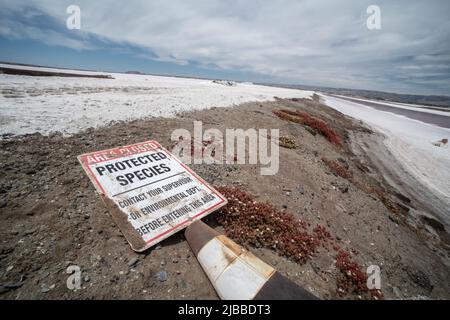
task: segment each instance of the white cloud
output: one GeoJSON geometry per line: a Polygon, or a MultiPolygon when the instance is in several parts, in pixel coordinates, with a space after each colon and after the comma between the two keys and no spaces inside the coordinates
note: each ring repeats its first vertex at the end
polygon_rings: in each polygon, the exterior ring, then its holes
{"type": "MultiPolygon", "coordinates": [[[[381,9],[382,30],[371,31],[366,28],[366,8],[373,2],[359,0],[343,1],[306,0],[238,1],[208,0],[137,1],[129,0],[125,3],[110,0],[100,1],[77,0],[75,4],[80,5],[82,16],[82,31],[92,33],[113,41],[130,43],[151,50],[150,59],[186,64],[191,61],[225,70],[235,70],[266,75],[278,80],[309,84],[388,90],[418,89],[444,91],[450,89],[448,68],[439,67],[450,62],[449,20],[447,16],[450,6],[449,1],[377,1],[381,9]],[[437,75],[443,79],[430,81],[430,89],[423,85],[423,77],[437,75]],[[399,76],[404,76],[403,83],[397,83],[394,79],[399,76]],[[410,71],[418,67],[416,77],[410,71]]],[[[66,9],[73,1],[11,1],[4,1],[6,6],[13,10],[21,10],[22,6],[31,5],[62,21],[67,18],[66,9]]],[[[84,42],[59,41],[54,34],[55,41],[62,45],[83,48],[84,42]]],[[[3,33],[14,34],[11,30],[6,29],[3,33]]]]}

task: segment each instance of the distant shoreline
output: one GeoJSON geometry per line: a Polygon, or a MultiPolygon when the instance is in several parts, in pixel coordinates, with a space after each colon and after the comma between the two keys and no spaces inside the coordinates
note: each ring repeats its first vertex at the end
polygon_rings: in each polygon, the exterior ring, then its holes
{"type": "Polygon", "coordinates": [[[38,70],[21,69],[15,68],[9,68],[0,66],[0,74],[14,75],[33,76],[43,76],[48,77],[46,76],[69,77],[75,77],[92,78],[113,79],[113,77],[109,75],[85,74],[58,72],[38,70]]]}
{"type": "Polygon", "coordinates": [[[408,117],[408,118],[439,126],[445,128],[450,128],[450,117],[443,116],[441,115],[428,113],[417,110],[418,111],[394,107],[372,101],[368,101],[346,97],[334,95],[329,95],[331,96],[352,102],[354,102],[368,106],[377,109],[377,110],[389,112],[408,117]]]}
{"type": "MultiPolygon", "coordinates": [[[[403,94],[397,93],[379,91],[342,88],[337,88],[321,87],[308,85],[286,84],[264,82],[250,81],[256,85],[283,88],[322,92],[328,94],[336,94],[343,95],[354,98],[362,98],[393,102],[415,104],[421,104],[431,109],[450,111],[450,96],[436,95],[403,94]]],[[[65,70],[73,70],[85,72],[96,72],[143,75],[167,77],[207,80],[224,80],[233,81],[239,83],[244,83],[249,81],[226,78],[218,78],[187,75],[162,74],[128,70],[118,71],[102,71],[83,69],[79,69],[45,66],[30,64],[0,61],[0,64],[5,64],[15,66],[42,68],[47,68],[65,70]]]]}

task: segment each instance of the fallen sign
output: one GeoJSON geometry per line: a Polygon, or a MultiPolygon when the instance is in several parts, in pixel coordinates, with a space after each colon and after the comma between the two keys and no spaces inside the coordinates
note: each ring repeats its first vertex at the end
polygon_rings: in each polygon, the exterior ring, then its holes
{"type": "Polygon", "coordinates": [[[194,221],[198,220],[226,204],[227,200],[220,193],[210,186],[172,154],[155,141],[144,142],[85,154],[78,156],[80,163],[104,201],[114,220],[134,250],[139,252],[143,251],[184,228],[194,221]]]}

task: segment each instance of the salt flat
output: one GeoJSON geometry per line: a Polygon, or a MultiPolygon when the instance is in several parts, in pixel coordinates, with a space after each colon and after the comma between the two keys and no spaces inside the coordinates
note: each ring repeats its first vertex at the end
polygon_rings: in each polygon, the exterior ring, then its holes
{"type": "MultiPolygon", "coordinates": [[[[71,134],[90,127],[97,127],[113,121],[128,120],[150,117],[172,117],[181,112],[216,107],[225,107],[237,105],[243,102],[273,100],[275,96],[283,98],[299,98],[310,97],[314,92],[257,85],[249,83],[237,83],[233,86],[229,86],[209,80],[160,76],[108,73],[115,79],[104,79],[73,77],[38,77],[0,74],[0,134],[23,134],[37,132],[48,134],[54,131],[59,131],[65,134],[71,134]]],[[[81,74],[104,74],[106,73],[75,71],[63,69],[42,68],[43,71],[67,72],[81,74]]],[[[37,67],[14,66],[18,68],[41,69],[37,67]]],[[[0,65],[6,67],[11,67],[11,65],[0,65]]]]}
{"type": "MultiPolygon", "coordinates": [[[[393,102],[384,100],[362,99],[364,98],[351,97],[352,100],[357,100],[363,102],[375,103],[377,104],[384,105],[395,108],[408,110],[415,111],[432,114],[440,115],[450,117],[450,111],[445,111],[446,109],[442,107],[436,107],[430,108],[430,106],[422,105],[409,104],[397,102],[393,102]]],[[[345,98],[350,98],[350,97],[339,95],[335,95],[333,96],[345,98]]]]}
{"type": "MultiPolygon", "coordinates": [[[[425,185],[450,206],[450,147],[437,147],[431,143],[446,138],[450,138],[450,129],[429,124],[390,112],[381,111],[365,105],[326,95],[321,95],[327,105],[343,113],[352,117],[363,121],[376,130],[384,134],[385,138],[384,143],[387,148],[412,176],[425,185]]],[[[424,112],[436,113],[432,110],[424,110],[424,112]]],[[[443,117],[447,116],[447,112],[443,117]]]]}
{"type": "MultiPolygon", "coordinates": [[[[300,98],[311,97],[315,92],[256,85],[249,83],[236,83],[232,86],[203,79],[98,72],[19,66],[14,67],[23,69],[74,73],[79,74],[109,74],[115,79],[106,79],[75,77],[40,77],[0,74],[0,134],[24,134],[38,132],[46,135],[57,130],[67,135],[92,127],[98,127],[113,121],[123,121],[151,117],[173,117],[180,112],[219,107],[235,106],[245,102],[273,100],[275,96],[283,98],[300,98]]],[[[391,113],[381,111],[359,103],[323,95],[326,104],[343,113],[365,122],[386,136],[385,145],[410,173],[450,204],[450,148],[441,148],[431,145],[435,141],[450,137],[450,130],[432,125],[391,113]]],[[[418,110],[422,112],[449,116],[446,112],[416,108],[415,106],[394,104],[395,107],[418,110]]],[[[6,67],[12,65],[0,65],[6,67]]]]}

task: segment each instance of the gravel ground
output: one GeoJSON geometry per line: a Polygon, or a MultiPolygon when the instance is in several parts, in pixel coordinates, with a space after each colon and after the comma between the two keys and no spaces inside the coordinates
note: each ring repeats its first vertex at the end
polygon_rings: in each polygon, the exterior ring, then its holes
{"type": "MultiPolygon", "coordinates": [[[[315,101],[299,99],[279,99],[271,102],[245,104],[232,108],[217,108],[180,114],[174,119],[159,118],[113,123],[66,137],[61,134],[42,135],[4,136],[0,143],[0,211],[2,222],[0,226],[0,299],[218,299],[217,295],[180,232],[141,254],[134,253],[112,220],[75,157],[83,153],[154,139],[167,148],[171,148],[170,133],[177,128],[192,130],[194,120],[202,121],[204,128],[243,128],[279,128],[281,135],[295,140],[296,149],[280,148],[280,168],[277,175],[261,177],[258,165],[191,165],[192,169],[211,184],[218,186],[237,186],[250,193],[259,201],[269,201],[281,210],[287,210],[300,219],[325,226],[339,245],[355,253],[353,257],[363,268],[375,264],[381,267],[382,289],[385,298],[450,298],[450,275],[447,233],[436,220],[419,218],[427,206],[407,197],[386,183],[381,174],[365,155],[352,151],[350,137],[356,135],[361,139],[366,136],[376,144],[376,136],[361,124],[315,101]],[[271,111],[279,108],[305,111],[323,119],[344,138],[343,146],[339,147],[302,125],[277,118],[271,111]],[[83,286],[78,290],[69,290],[66,284],[68,277],[67,268],[73,265],[80,266],[83,286]],[[333,173],[321,158],[336,160],[353,175],[351,181],[333,173]],[[381,190],[380,195],[369,192],[370,188],[381,190]]],[[[268,248],[248,247],[251,251],[292,280],[324,299],[336,298],[357,299],[357,295],[338,295],[336,281],[340,273],[335,266],[336,251],[323,248],[304,264],[296,263],[268,248]]],[[[203,220],[220,231],[224,231],[213,214],[203,220]]]]}

